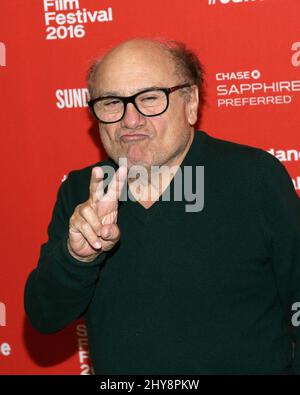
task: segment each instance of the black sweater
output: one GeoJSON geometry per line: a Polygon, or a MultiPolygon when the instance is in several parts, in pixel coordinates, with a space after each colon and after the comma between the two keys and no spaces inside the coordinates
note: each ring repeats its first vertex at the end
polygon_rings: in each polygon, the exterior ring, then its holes
{"type": "MultiPolygon", "coordinates": [[[[290,366],[292,357],[292,337],[299,343],[300,339],[299,327],[291,326],[292,305],[300,300],[300,203],[291,180],[283,165],[271,155],[259,149],[214,138],[203,132],[197,132],[191,147],[181,166],[204,166],[205,184],[203,209],[198,212],[185,212],[185,201],[163,201],[162,197],[148,209],[131,200],[120,202],[118,222],[121,232],[121,241],[108,253],[104,253],[91,263],[79,262],[69,254],[66,246],[69,219],[77,205],[87,200],[92,166],[111,163],[102,162],[78,171],[72,171],[60,187],[51,222],[48,229],[49,239],[42,247],[38,266],[30,273],[25,289],[25,308],[32,325],[42,333],[52,333],[60,330],[77,318],[84,316],[87,324],[91,356],[96,374],[281,374],[290,366]]],[[[300,374],[300,348],[297,344],[292,366],[295,372],[300,374]]],[[[173,180],[169,187],[172,192],[173,180]]]]}

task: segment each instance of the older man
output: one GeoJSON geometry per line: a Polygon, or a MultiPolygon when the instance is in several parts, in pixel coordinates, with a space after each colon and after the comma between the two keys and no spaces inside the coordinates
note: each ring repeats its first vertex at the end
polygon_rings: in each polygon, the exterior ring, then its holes
{"type": "Polygon", "coordinates": [[[110,159],[81,170],[72,172],[60,188],[49,229],[49,241],[42,246],[38,267],[29,275],[25,291],[25,306],[27,314],[34,327],[44,333],[56,332],[83,315],[87,324],[91,356],[96,374],[269,374],[300,373],[299,332],[292,317],[300,300],[300,213],[299,200],[287,172],[277,159],[262,150],[213,138],[204,132],[195,132],[199,104],[203,99],[203,71],[197,58],[182,45],[148,40],[131,40],[116,47],[92,67],[89,77],[89,86],[92,99],[89,103],[99,124],[100,137],[110,159]],[[195,187],[201,174],[195,170],[205,167],[205,205],[199,210],[187,210],[185,193],[180,200],[175,197],[176,192],[195,187]],[[106,189],[104,185],[104,169],[110,166],[117,170],[106,189]],[[128,175],[135,167],[147,169],[143,175],[128,175]],[[177,174],[183,174],[182,184],[175,186],[177,174]],[[296,350],[292,353],[292,336],[296,337],[296,350]],[[186,182],[186,168],[194,169],[186,182]],[[128,199],[121,199],[123,191],[128,191],[128,199]]]}

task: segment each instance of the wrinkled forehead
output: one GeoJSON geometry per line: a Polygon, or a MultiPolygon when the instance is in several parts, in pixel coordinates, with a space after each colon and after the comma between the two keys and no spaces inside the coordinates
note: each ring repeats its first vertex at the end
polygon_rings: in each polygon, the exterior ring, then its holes
{"type": "Polygon", "coordinates": [[[166,51],[154,45],[137,45],[135,46],[125,46],[114,51],[107,55],[102,61],[98,69],[95,82],[97,94],[101,95],[106,94],[113,94],[126,96],[131,95],[141,90],[151,87],[168,87],[174,85],[179,81],[179,77],[176,72],[174,61],[166,51]]]}

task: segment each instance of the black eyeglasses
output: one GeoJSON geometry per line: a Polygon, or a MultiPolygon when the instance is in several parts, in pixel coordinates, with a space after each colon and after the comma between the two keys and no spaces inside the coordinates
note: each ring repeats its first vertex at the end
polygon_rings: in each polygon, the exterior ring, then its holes
{"type": "Polygon", "coordinates": [[[148,117],[154,117],[163,114],[167,109],[169,105],[169,94],[175,91],[183,88],[190,87],[190,84],[186,83],[186,84],[176,86],[168,88],[150,88],[133,95],[125,97],[115,96],[99,97],[88,101],[88,104],[96,118],[102,123],[108,124],[118,122],[122,119],[126,111],[127,104],[132,103],[139,113],[148,117]]]}

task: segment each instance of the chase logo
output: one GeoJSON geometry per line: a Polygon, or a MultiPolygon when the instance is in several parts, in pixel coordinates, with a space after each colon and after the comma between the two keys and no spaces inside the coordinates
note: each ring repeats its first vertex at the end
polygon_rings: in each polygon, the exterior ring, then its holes
{"type": "Polygon", "coordinates": [[[261,1],[265,1],[263,0],[208,0],[208,4],[210,5],[214,5],[219,4],[226,5],[232,3],[251,3],[261,1]]]}

